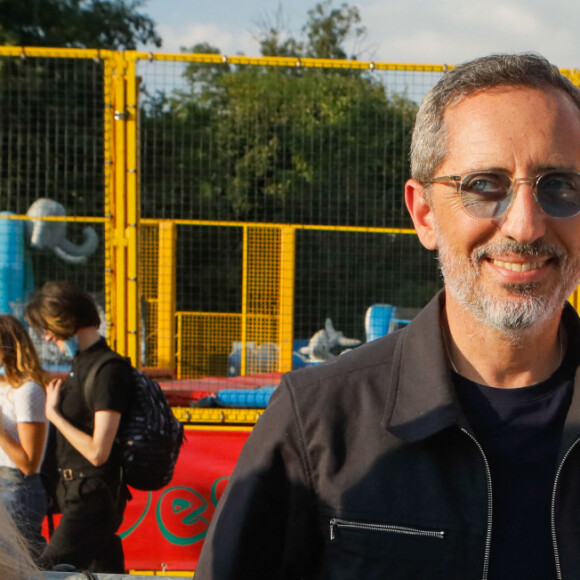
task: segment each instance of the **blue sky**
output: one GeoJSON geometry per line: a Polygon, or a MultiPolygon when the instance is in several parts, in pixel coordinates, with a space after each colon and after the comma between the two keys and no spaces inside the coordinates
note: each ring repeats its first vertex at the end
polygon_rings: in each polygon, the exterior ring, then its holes
{"type": "MultiPolygon", "coordinates": [[[[575,0],[361,0],[350,4],[359,6],[362,22],[367,28],[367,37],[357,49],[363,59],[391,62],[418,63],[455,63],[493,52],[518,52],[532,50],[542,54],[560,67],[580,68],[580,35],[577,31],[580,20],[580,3],[575,0]]],[[[199,42],[209,42],[221,49],[222,53],[232,55],[240,53],[259,57],[259,45],[255,38],[261,21],[275,22],[277,10],[281,7],[283,20],[296,37],[307,18],[307,12],[317,4],[315,0],[287,0],[279,4],[272,0],[147,0],[142,10],[154,20],[163,39],[162,52],[178,52],[181,46],[190,47],[199,42]]],[[[334,7],[342,2],[335,0],[334,7]]],[[[152,47],[139,47],[148,50],[152,47]]]]}

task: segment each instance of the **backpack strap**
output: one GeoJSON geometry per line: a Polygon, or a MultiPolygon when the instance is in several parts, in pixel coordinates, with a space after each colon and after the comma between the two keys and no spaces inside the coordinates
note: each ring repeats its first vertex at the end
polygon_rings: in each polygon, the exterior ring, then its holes
{"type": "Polygon", "coordinates": [[[83,385],[83,393],[86,401],[88,398],[88,394],[90,393],[98,373],[110,360],[120,360],[128,362],[128,359],[111,350],[108,350],[98,357],[96,361],[91,365],[83,385]]]}

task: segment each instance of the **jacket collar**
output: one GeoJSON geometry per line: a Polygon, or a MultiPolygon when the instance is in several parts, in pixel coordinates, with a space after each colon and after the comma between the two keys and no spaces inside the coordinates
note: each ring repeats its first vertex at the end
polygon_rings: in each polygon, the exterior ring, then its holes
{"type": "Polygon", "coordinates": [[[429,303],[399,335],[394,354],[391,381],[392,389],[388,398],[383,419],[383,426],[396,436],[408,441],[419,441],[458,422],[459,408],[454,396],[450,372],[441,331],[441,313],[444,303],[444,291],[440,291],[429,303]]]}
{"type": "MultiPolygon", "coordinates": [[[[444,291],[440,291],[399,335],[394,354],[391,379],[392,388],[387,401],[382,423],[384,427],[396,436],[410,442],[419,441],[456,424],[467,426],[455,395],[441,329],[441,313],[444,306],[444,291]]],[[[562,449],[566,449],[580,435],[580,366],[576,372],[574,393],[567,417],[562,440],[562,449]]],[[[576,349],[580,361],[580,319],[572,306],[566,302],[562,316],[562,322],[568,337],[568,350],[576,349]]]]}
{"type": "MultiPolygon", "coordinates": [[[[565,453],[576,439],[578,439],[580,432],[580,365],[576,369],[572,399],[564,427],[560,449],[560,459],[565,453]]],[[[562,322],[565,329],[568,341],[567,348],[567,356],[573,349],[575,356],[575,360],[580,361],[580,319],[577,313],[569,303],[566,303],[562,317],[562,322]]]]}

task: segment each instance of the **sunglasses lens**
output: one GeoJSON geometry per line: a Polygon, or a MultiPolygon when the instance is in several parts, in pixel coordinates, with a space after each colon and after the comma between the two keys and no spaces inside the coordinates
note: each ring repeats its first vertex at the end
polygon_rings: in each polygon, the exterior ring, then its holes
{"type": "Polygon", "coordinates": [[[464,177],[461,183],[460,189],[462,202],[467,212],[474,217],[483,218],[490,218],[499,217],[505,213],[511,203],[512,195],[512,183],[508,176],[503,174],[489,173],[478,173],[470,174],[464,177]]]}
{"type": "Polygon", "coordinates": [[[555,172],[544,175],[538,180],[537,187],[537,192],[538,200],[543,210],[549,215],[553,217],[571,217],[580,213],[580,175],[573,173],[559,172],[555,172]]]}

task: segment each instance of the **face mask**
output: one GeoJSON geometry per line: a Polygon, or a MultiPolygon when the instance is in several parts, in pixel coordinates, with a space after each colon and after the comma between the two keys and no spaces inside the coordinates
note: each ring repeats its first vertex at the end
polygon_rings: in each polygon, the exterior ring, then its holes
{"type": "Polygon", "coordinates": [[[62,342],[64,349],[64,353],[69,357],[74,358],[78,352],[79,349],[78,344],[78,337],[75,335],[67,340],[62,342]]]}

